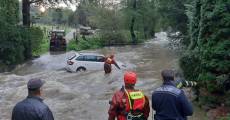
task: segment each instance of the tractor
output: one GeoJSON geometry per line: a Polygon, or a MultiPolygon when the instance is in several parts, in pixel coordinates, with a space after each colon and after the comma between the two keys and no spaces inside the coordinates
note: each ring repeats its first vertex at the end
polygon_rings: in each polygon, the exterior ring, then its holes
{"type": "Polygon", "coordinates": [[[50,36],[49,34],[50,38],[50,51],[66,51],[66,46],[65,31],[63,30],[53,30],[49,32],[50,36]]]}

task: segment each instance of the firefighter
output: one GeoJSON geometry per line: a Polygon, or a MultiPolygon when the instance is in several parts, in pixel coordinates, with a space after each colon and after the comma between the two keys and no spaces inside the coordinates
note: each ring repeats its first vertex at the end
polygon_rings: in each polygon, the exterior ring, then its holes
{"type": "Polygon", "coordinates": [[[149,116],[150,109],[149,104],[149,99],[144,94],[141,90],[138,90],[134,88],[135,85],[137,80],[137,76],[136,73],[132,72],[126,72],[124,76],[124,82],[125,86],[122,87],[119,91],[115,92],[115,93],[112,98],[112,101],[110,101],[110,107],[108,112],[109,116],[108,120],[115,120],[116,117],[117,119],[118,120],[147,120],[149,116]]]}
{"type": "Polygon", "coordinates": [[[104,70],[106,74],[109,73],[111,73],[112,69],[112,64],[114,64],[119,70],[120,68],[114,59],[114,55],[110,55],[110,56],[105,58],[104,66],[104,70]]]}

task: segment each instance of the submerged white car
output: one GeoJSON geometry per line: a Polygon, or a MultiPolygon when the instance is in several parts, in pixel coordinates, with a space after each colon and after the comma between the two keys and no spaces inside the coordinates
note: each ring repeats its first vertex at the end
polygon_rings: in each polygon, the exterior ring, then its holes
{"type": "Polygon", "coordinates": [[[70,57],[67,61],[67,65],[66,67],[67,71],[74,72],[80,71],[93,70],[103,70],[104,68],[104,64],[105,56],[100,54],[92,53],[75,53],[74,55],[70,57]]]}
{"type": "MultiPolygon", "coordinates": [[[[73,53],[75,54],[71,56],[67,61],[67,63],[66,70],[70,72],[84,71],[89,70],[104,70],[104,66],[105,56],[101,54],[93,53],[73,53]]],[[[124,69],[126,66],[119,62],[117,62],[118,66],[119,66],[124,69]]],[[[112,69],[117,69],[114,64],[113,66],[112,64],[112,69]]]]}

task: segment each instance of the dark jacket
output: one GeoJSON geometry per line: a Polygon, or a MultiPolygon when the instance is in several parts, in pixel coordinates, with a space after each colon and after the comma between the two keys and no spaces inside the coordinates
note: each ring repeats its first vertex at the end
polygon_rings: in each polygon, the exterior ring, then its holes
{"type": "Polygon", "coordinates": [[[53,114],[52,113],[47,105],[43,103],[43,100],[41,98],[33,96],[28,96],[27,98],[17,104],[14,108],[12,114],[12,120],[54,120],[53,114]]]}
{"type": "Polygon", "coordinates": [[[156,112],[154,116],[155,120],[187,120],[187,116],[189,116],[193,114],[193,110],[192,105],[188,100],[185,95],[183,91],[175,87],[175,85],[171,82],[164,82],[163,85],[155,90],[152,95],[152,107],[156,112]]]}

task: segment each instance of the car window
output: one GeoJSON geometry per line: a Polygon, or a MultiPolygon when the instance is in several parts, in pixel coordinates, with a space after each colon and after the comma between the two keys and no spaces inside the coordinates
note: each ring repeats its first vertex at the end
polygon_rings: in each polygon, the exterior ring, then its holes
{"type": "Polygon", "coordinates": [[[97,61],[97,57],[92,55],[87,55],[86,57],[86,61],[95,61],[96,62],[97,61]]]}
{"type": "Polygon", "coordinates": [[[76,57],[76,54],[72,55],[72,56],[67,59],[70,60],[71,60],[76,57]]]}
{"type": "Polygon", "coordinates": [[[80,56],[76,58],[76,60],[81,61],[85,61],[85,56],[80,56]]]}
{"type": "Polygon", "coordinates": [[[106,59],[102,56],[97,56],[97,60],[95,61],[100,62],[104,62],[105,60],[106,59]]]}

